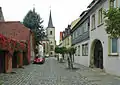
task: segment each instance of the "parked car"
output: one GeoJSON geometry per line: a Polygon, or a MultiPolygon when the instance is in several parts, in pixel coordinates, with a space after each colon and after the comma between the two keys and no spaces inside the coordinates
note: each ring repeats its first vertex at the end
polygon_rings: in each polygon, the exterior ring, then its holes
{"type": "Polygon", "coordinates": [[[45,61],[45,57],[43,56],[36,56],[33,61],[33,64],[43,64],[45,61]]]}

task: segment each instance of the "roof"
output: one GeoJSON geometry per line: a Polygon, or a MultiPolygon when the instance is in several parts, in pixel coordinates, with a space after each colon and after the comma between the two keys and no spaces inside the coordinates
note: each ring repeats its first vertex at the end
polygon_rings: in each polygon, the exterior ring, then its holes
{"type": "Polygon", "coordinates": [[[29,40],[30,29],[26,27],[18,21],[9,21],[5,22],[0,22],[0,33],[7,37],[8,38],[16,39],[17,40],[24,41],[29,40]]]}
{"type": "Polygon", "coordinates": [[[93,0],[88,6],[87,8],[89,8],[94,4],[96,0],[93,0]]]}
{"type": "MultiPolygon", "coordinates": [[[[77,24],[76,24],[76,27],[80,22],[84,21],[85,19],[89,17],[89,14],[94,7],[101,2],[107,1],[106,0],[93,0],[90,5],[88,6],[89,9],[86,11],[86,13],[81,17],[77,24]],[[89,6],[90,6],[90,7],[89,6]],[[87,17],[86,17],[87,16],[87,17]],[[85,17],[86,17],[86,18],[85,17]]],[[[73,30],[74,31],[76,28],[73,30]]]]}
{"type": "Polygon", "coordinates": [[[83,11],[80,15],[81,18],[85,13],[88,13],[86,12],[90,9],[83,11]]]}
{"type": "Polygon", "coordinates": [[[54,28],[52,21],[51,11],[50,9],[50,14],[49,18],[48,27],[46,28],[54,28]]]}
{"type": "Polygon", "coordinates": [[[74,26],[79,22],[80,18],[79,18],[75,20],[71,23],[71,28],[72,30],[74,26]]]}

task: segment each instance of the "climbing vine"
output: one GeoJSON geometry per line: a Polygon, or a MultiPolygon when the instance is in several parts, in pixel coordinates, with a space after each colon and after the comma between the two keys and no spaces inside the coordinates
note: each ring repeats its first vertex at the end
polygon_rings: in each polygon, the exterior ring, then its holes
{"type": "Polygon", "coordinates": [[[27,45],[26,44],[26,43],[15,40],[7,38],[4,36],[0,34],[0,49],[2,50],[6,50],[10,52],[11,54],[15,51],[22,51],[26,50],[27,45]]]}

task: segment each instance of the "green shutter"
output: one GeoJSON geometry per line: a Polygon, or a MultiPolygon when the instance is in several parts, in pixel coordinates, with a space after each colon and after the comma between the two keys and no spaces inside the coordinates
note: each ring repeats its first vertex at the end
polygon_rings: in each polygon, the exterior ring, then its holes
{"type": "Polygon", "coordinates": [[[111,51],[111,39],[112,38],[108,37],[108,55],[110,55],[111,51]]]}

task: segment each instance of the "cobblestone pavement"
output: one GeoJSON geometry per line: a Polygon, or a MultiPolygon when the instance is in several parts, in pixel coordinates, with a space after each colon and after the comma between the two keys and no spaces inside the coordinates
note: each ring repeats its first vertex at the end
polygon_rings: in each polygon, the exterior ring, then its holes
{"type": "Polygon", "coordinates": [[[91,69],[87,67],[77,64],[74,65],[74,66],[76,69],[71,70],[67,69],[67,64],[65,63],[59,63],[56,59],[52,58],[48,58],[44,64],[40,65],[33,64],[26,66],[25,65],[23,70],[23,68],[15,69],[14,68],[13,73],[5,74],[0,74],[0,79],[1,83],[4,83],[1,85],[120,85],[120,78],[115,76],[109,75],[105,73],[95,69],[91,69]]]}

